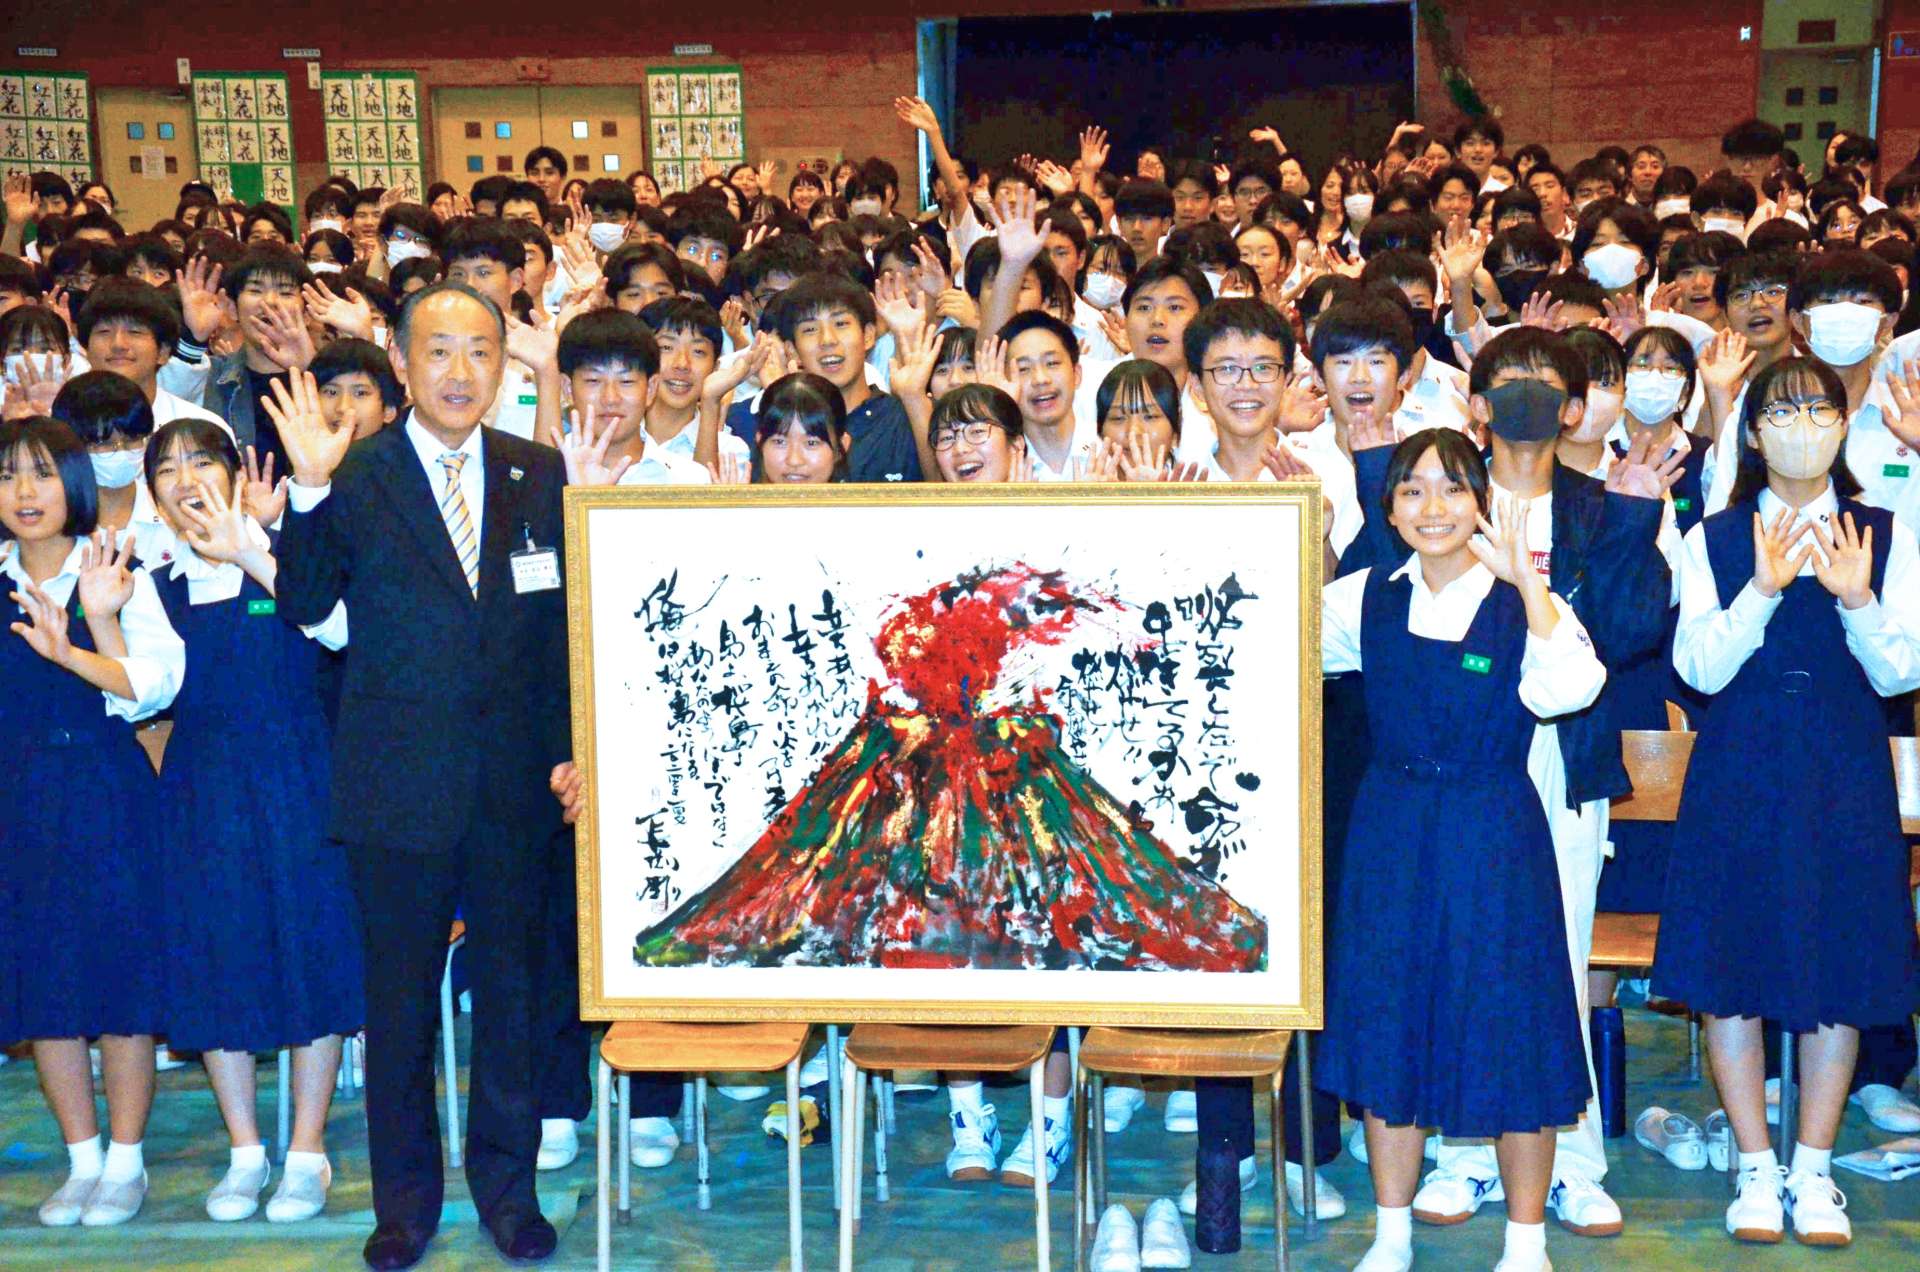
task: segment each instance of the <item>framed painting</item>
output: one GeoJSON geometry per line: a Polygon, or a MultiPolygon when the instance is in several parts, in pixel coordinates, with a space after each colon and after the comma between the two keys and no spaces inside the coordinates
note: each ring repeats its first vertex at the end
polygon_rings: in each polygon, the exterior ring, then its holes
{"type": "Polygon", "coordinates": [[[1319,605],[1323,507],[1317,483],[1251,484],[573,488],[566,497],[574,752],[589,788],[577,835],[582,1013],[586,1019],[889,1021],[1316,1028],[1322,1023],[1319,605]]]}

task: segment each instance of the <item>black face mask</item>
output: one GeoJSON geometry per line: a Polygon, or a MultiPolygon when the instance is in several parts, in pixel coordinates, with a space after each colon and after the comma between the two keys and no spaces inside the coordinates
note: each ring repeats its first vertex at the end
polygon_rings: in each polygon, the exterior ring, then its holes
{"type": "Polygon", "coordinates": [[[1491,409],[1491,428],[1494,434],[1511,442],[1522,443],[1544,441],[1556,437],[1560,431],[1568,394],[1542,381],[1522,378],[1485,391],[1483,395],[1491,409]]]}
{"type": "Polygon", "coordinates": [[[1495,276],[1496,286],[1504,302],[1510,310],[1518,312],[1535,289],[1547,275],[1548,271],[1544,269],[1528,269],[1495,276]]]}

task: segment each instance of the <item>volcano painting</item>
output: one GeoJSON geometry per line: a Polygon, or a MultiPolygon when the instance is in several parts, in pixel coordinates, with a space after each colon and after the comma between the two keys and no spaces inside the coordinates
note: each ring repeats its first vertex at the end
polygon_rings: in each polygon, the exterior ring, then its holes
{"type": "Polygon", "coordinates": [[[1156,837],[1152,823],[1095,779],[1062,745],[1060,720],[1037,690],[1020,695],[1012,662],[1028,646],[1059,644],[1071,630],[1122,609],[1119,602],[1056,571],[1013,565],[970,572],[892,605],[873,642],[887,679],[868,682],[863,712],[747,850],[719,877],[636,936],[632,957],[640,967],[837,967],[1260,972],[1268,965],[1268,925],[1215,879],[1156,837]]]}

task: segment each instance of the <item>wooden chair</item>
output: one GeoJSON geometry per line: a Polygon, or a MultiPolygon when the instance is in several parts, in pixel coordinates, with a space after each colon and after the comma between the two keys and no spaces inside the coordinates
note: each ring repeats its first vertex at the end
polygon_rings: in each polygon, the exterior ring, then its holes
{"type": "MultiPolygon", "coordinates": [[[[706,1023],[626,1021],[611,1025],[601,1043],[597,1087],[597,1209],[598,1269],[607,1272],[610,1267],[611,1221],[611,1155],[617,1144],[620,1155],[619,1208],[623,1224],[631,1215],[631,1173],[628,1075],[636,1073],[731,1071],[768,1072],[784,1069],[787,1110],[788,1218],[791,1272],[803,1272],[798,1068],[810,1025],[804,1022],[706,1023]],[[621,1093],[616,1132],[610,1092],[614,1073],[620,1074],[621,1093]]],[[[711,1208],[704,1101],[696,1104],[696,1136],[700,1209],[711,1208]]]]}
{"type": "MultiPolygon", "coordinates": [[[[907,1069],[941,1069],[998,1073],[1028,1071],[1032,1122],[1036,1137],[1035,1202],[1036,1267],[1044,1272],[1050,1267],[1049,1185],[1044,1164],[1044,1068],[1053,1044],[1054,1027],[1041,1025],[993,1026],[945,1026],[862,1024],[855,1027],[844,1043],[844,1075],[841,1085],[842,1121],[834,1127],[837,1151],[844,1154],[840,1172],[845,1192],[840,1207],[839,1269],[843,1272],[853,1269],[853,1244],[862,1198],[861,1171],[866,1100],[862,1072],[907,1069]]],[[[876,1137],[876,1172],[884,1179],[885,1138],[876,1137]]],[[[884,1104],[876,1110],[876,1121],[885,1122],[884,1104]]]]}
{"type": "MultiPolygon", "coordinates": [[[[1106,1205],[1104,1075],[1112,1073],[1183,1077],[1266,1078],[1271,1096],[1271,1143],[1276,1267],[1283,1272],[1290,1266],[1285,1228],[1287,1207],[1283,1158],[1283,1117],[1282,1080],[1292,1033],[1286,1030],[1232,1031],[1095,1027],[1081,1041],[1077,1065],[1074,1166],[1075,1270],[1081,1272],[1090,1236],[1106,1205]],[[1091,1123],[1093,1140],[1090,1153],[1085,1142],[1091,1123]],[[1087,1207],[1090,1187],[1093,1205],[1087,1207]]],[[[1313,1202],[1309,1198],[1306,1212],[1313,1215],[1313,1202]]]]}

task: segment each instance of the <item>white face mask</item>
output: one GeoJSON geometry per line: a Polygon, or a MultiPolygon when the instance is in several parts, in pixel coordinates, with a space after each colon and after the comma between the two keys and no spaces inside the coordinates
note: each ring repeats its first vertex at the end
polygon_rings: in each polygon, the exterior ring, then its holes
{"type": "Polygon", "coordinates": [[[1763,424],[1759,429],[1762,453],[1769,468],[1784,477],[1800,481],[1824,476],[1832,467],[1846,432],[1843,426],[1820,427],[1801,414],[1785,429],[1763,424]]]}
{"type": "Polygon", "coordinates": [[[1811,306],[1806,311],[1809,328],[1809,344],[1814,355],[1834,367],[1849,367],[1864,361],[1875,349],[1880,325],[1885,316],[1877,307],[1849,302],[1838,302],[1811,306]]]}
{"type": "Polygon", "coordinates": [[[90,452],[89,456],[98,485],[104,488],[119,489],[132,485],[140,476],[143,463],[143,450],[123,450],[111,452],[90,452]]]}
{"type": "Polygon", "coordinates": [[[1480,193],[1491,193],[1503,191],[1511,187],[1512,183],[1504,178],[1493,175],[1489,175],[1483,182],[1480,193]]]}
{"type": "Polygon", "coordinates": [[[1707,216],[1702,219],[1702,228],[1704,232],[1720,231],[1730,234],[1744,243],[1746,235],[1744,221],[1738,217],[1716,216],[1707,216]]]}
{"type": "Polygon", "coordinates": [[[1106,272],[1088,272],[1083,294],[1088,303],[1098,309],[1110,309],[1119,303],[1124,294],[1125,282],[1121,276],[1106,272]]]}
{"type": "Polygon", "coordinates": [[[595,222],[590,225],[587,234],[589,241],[596,250],[605,253],[613,252],[627,238],[627,226],[606,222],[595,222]]]}
{"type": "Polygon", "coordinates": [[[1363,224],[1370,219],[1374,204],[1374,195],[1367,193],[1347,195],[1343,200],[1343,207],[1349,220],[1357,224],[1363,224]]]}
{"type": "Polygon", "coordinates": [[[1623,401],[1622,392],[1616,388],[1610,389],[1589,385],[1583,417],[1577,429],[1566,435],[1572,442],[1589,443],[1603,440],[1619,418],[1623,401]]]}
{"type": "Polygon", "coordinates": [[[1625,379],[1624,406],[1635,420],[1647,425],[1658,425],[1672,417],[1678,408],[1681,395],[1686,385],[1685,377],[1668,376],[1653,370],[1629,370],[1625,379]]]}
{"type": "Polygon", "coordinates": [[[330,274],[343,272],[343,268],[339,263],[331,261],[308,261],[308,266],[310,271],[316,274],[330,274]]]}
{"type": "Polygon", "coordinates": [[[1607,244],[1589,250],[1582,259],[1582,264],[1591,280],[1605,290],[1616,290],[1632,285],[1642,258],[1639,249],[1623,244],[1607,244]]]}
{"type": "Polygon", "coordinates": [[[1690,200],[1684,197],[1672,197],[1655,201],[1654,212],[1656,219],[1663,220],[1670,216],[1690,214],[1690,200]]]}
{"type": "Polygon", "coordinates": [[[396,267],[407,260],[423,258],[431,254],[431,248],[427,243],[416,240],[389,239],[385,247],[385,254],[389,267],[396,267]]]}
{"type": "Polygon", "coordinates": [[[1206,279],[1214,296],[1219,298],[1225,276],[1224,271],[1203,269],[1201,272],[1206,279]]]}
{"type": "Polygon", "coordinates": [[[310,233],[326,230],[331,230],[336,232],[345,233],[345,222],[334,218],[319,218],[309,222],[308,231],[310,233]]]}
{"type": "Polygon", "coordinates": [[[17,384],[30,366],[35,373],[43,377],[64,374],[64,361],[58,353],[17,353],[6,356],[5,365],[7,378],[17,384]]]}

